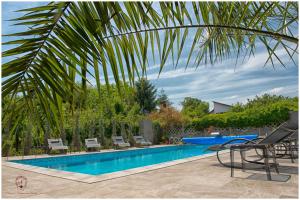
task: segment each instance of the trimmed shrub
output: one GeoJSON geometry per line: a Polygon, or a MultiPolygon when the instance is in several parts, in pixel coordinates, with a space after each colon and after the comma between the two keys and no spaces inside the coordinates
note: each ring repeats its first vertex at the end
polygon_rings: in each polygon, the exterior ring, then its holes
{"type": "Polygon", "coordinates": [[[256,107],[248,108],[240,112],[233,112],[233,111],[225,113],[219,114],[210,114],[201,118],[193,120],[187,127],[192,127],[197,130],[202,130],[211,126],[223,128],[229,128],[227,127],[237,128],[256,127],[260,127],[268,125],[279,124],[287,120],[288,118],[288,113],[290,110],[297,111],[298,109],[298,99],[291,99],[287,100],[284,100],[269,104],[270,105],[264,105],[256,107]]]}

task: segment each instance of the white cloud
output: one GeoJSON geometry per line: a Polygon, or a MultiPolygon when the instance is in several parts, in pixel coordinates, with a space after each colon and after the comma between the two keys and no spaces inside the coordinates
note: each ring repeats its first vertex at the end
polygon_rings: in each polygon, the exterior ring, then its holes
{"type": "Polygon", "coordinates": [[[286,87],[275,87],[277,88],[273,88],[264,92],[265,93],[276,95],[281,93],[285,88],[286,87]]]}
{"type": "Polygon", "coordinates": [[[181,69],[168,70],[170,71],[162,72],[158,77],[158,74],[156,73],[151,74],[147,76],[148,80],[161,79],[168,79],[177,78],[183,76],[187,76],[191,74],[194,74],[196,70],[195,69],[189,68],[186,70],[183,68],[179,68],[181,69]]]}
{"type": "MultiPolygon", "coordinates": [[[[229,104],[233,104],[237,102],[246,102],[248,98],[253,98],[257,95],[261,95],[265,93],[293,96],[297,95],[298,89],[297,83],[298,77],[297,67],[289,67],[286,69],[277,66],[276,71],[271,67],[263,67],[268,55],[268,52],[261,52],[242,64],[235,67],[235,59],[229,59],[225,60],[221,63],[218,63],[213,66],[209,65],[204,65],[197,68],[189,68],[185,69],[186,58],[182,59],[179,64],[177,69],[173,69],[172,61],[166,63],[165,67],[159,78],[158,77],[159,64],[153,65],[149,67],[149,72],[147,78],[159,89],[163,88],[171,100],[177,108],[181,107],[180,103],[184,97],[192,97],[199,98],[206,101],[220,101],[229,104]]],[[[279,50],[277,55],[284,57],[284,51],[279,50]]],[[[110,73],[109,78],[113,83],[113,77],[110,73]]],[[[288,59],[287,55],[284,59],[288,59]]],[[[100,80],[104,83],[104,80],[100,80]]]]}
{"type": "MultiPolygon", "coordinates": [[[[163,72],[159,79],[154,80],[155,85],[160,88],[163,88],[169,96],[170,100],[174,102],[177,107],[180,108],[179,102],[183,100],[183,98],[189,96],[199,98],[207,101],[218,100],[230,104],[238,102],[245,102],[248,98],[252,98],[256,95],[260,95],[264,93],[278,94],[290,96],[296,96],[298,93],[298,68],[289,66],[289,57],[285,55],[285,50],[279,49],[276,55],[280,56],[287,65],[287,69],[279,66],[279,62],[274,60],[275,70],[271,67],[263,67],[268,56],[268,52],[262,52],[258,53],[247,61],[235,68],[235,59],[228,59],[213,66],[201,66],[195,70],[195,68],[189,68],[185,71],[184,68],[170,70],[163,72]]],[[[155,77],[152,73],[149,77],[155,77]]]]}
{"type": "Polygon", "coordinates": [[[225,99],[236,99],[240,96],[238,95],[231,95],[233,96],[225,97],[225,99]]]}
{"type": "Polygon", "coordinates": [[[267,90],[261,92],[257,95],[269,94],[274,95],[288,95],[286,96],[292,95],[290,94],[297,92],[298,94],[298,86],[294,85],[288,85],[290,86],[281,87],[277,87],[267,90]]]}

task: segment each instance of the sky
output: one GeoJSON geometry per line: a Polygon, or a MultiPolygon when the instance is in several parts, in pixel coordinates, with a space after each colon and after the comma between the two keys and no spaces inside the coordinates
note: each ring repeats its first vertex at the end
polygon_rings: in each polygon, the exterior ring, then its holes
{"type": "MultiPolygon", "coordinates": [[[[188,50],[183,50],[177,69],[174,68],[172,60],[168,59],[162,72],[158,78],[159,65],[158,61],[151,60],[152,56],[149,57],[149,67],[147,71],[147,79],[151,81],[159,91],[163,89],[175,107],[181,110],[181,103],[185,97],[193,97],[209,102],[212,107],[212,101],[216,101],[230,105],[239,102],[245,103],[247,100],[259,95],[266,93],[293,97],[298,96],[298,54],[296,60],[297,67],[289,59],[284,50],[280,49],[277,53],[286,65],[285,69],[279,62],[275,62],[275,69],[271,65],[263,66],[268,57],[268,52],[258,44],[258,47],[254,56],[243,62],[236,63],[235,57],[229,58],[213,65],[200,65],[197,69],[191,65],[185,70],[185,67],[188,55],[188,50]]],[[[23,13],[13,11],[17,10],[46,4],[43,2],[2,2],[2,35],[19,31],[23,31],[25,27],[21,27],[12,26],[13,22],[7,20],[22,16],[23,13]]],[[[187,41],[184,47],[186,49],[190,47],[194,37],[187,37],[187,41]]],[[[2,43],[13,38],[2,37],[2,43]]],[[[8,47],[2,47],[2,51],[10,48],[8,47]]],[[[95,86],[95,81],[91,79],[91,83],[95,86]]],[[[111,74],[110,79],[114,79],[111,74]]]]}

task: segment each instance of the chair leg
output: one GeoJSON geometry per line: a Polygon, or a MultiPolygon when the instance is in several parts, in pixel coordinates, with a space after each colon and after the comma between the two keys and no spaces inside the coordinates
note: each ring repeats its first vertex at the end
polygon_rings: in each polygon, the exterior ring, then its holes
{"type": "Polygon", "coordinates": [[[279,174],[278,165],[276,158],[276,154],[275,149],[274,147],[272,150],[272,156],[275,167],[275,170],[277,174],[279,174]]]}
{"type": "Polygon", "coordinates": [[[289,144],[289,148],[291,156],[291,162],[294,163],[294,157],[295,159],[294,155],[294,152],[292,147],[292,143],[290,140],[289,144]]]}
{"type": "Polygon", "coordinates": [[[242,167],[242,171],[245,171],[245,164],[244,160],[245,156],[245,151],[241,150],[240,151],[241,161],[242,167]]]}
{"type": "Polygon", "coordinates": [[[234,152],[231,148],[230,151],[230,160],[231,166],[230,164],[231,168],[231,177],[235,176],[234,175],[234,165],[233,167],[234,163],[234,152]]]}
{"type": "Polygon", "coordinates": [[[263,149],[264,159],[266,169],[267,177],[268,180],[271,180],[270,167],[269,163],[269,159],[268,152],[266,148],[263,149]]]}

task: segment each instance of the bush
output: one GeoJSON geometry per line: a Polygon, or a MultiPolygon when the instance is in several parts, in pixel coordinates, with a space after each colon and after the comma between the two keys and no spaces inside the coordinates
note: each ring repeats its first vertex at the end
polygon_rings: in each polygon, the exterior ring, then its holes
{"type": "Polygon", "coordinates": [[[161,127],[165,130],[167,130],[174,127],[182,127],[184,121],[183,120],[182,114],[174,108],[170,106],[165,106],[167,107],[161,107],[159,111],[155,111],[151,113],[147,116],[147,118],[154,122],[155,122],[159,123],[161,127]]]}
{"type": "Polygon", "coordinates": [[[188,126],[196,129],[197,130],[202,130],[207,127],[212,126],[223,128],[231,127],[234,128],[259,127],[270,125],[277,125],[287,120],[288,118],[288,113],[290,110],[297,111],[298,109],[298,99],[294,98],[292,99],[286,99],[267,105],[263,105],[255,107],[247,108],[240,112],[233,111],[225,113],[219,114],[211,114],[198,119],[192,121],[188,126]]]}
{"type": "Polygon", "coordinates": [[[158,142],[164,142],[169,139],[168,138],[167,134],[170,129],[178,127],[182,127],[184,123],[183,118],[181,113],[171,106],[167,106],[165,107],[161,107],[159,111],[155,111],[151,113],[146,117],[153,122],[157,134],[157,138],[158,142]]]}

